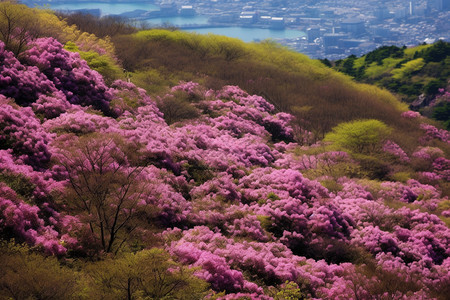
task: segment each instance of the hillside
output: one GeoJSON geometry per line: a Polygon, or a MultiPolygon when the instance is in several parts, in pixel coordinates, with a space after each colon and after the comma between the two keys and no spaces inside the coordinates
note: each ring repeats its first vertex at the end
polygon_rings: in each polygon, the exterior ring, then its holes
{"type": "Polygon", "coordinates": [[[5,23],[0,23],[0,271],[0,299],[415,299],[447,299],[450,283],[450,185],[450,134],[416,112],[409,111],[388,92],[372,86],[355,83],[350,78],[270,42],[248,44],[232,39],[163,30],[121,32],[111,37],[83,32],[48,11],[31,9],[1,1],[0,10],[17,21],[17,27],[5,35],[5,23]],[[34,27],[27,22],[34,17],[34,27]]]}
{"type": "Polygon", "coordinates": [[[427,116],[443,122],[449,130],[450,108],[449,104],[450,52],[450,42],[439,41],[431,45],[423,45],[411,48],[391,46],[381,47],[361,57],[351,56],[346,59],[334,62],[333,68],[353,77],[358,81],[373,84],[385,88],[398,95],[414,109],[427,116]]]}

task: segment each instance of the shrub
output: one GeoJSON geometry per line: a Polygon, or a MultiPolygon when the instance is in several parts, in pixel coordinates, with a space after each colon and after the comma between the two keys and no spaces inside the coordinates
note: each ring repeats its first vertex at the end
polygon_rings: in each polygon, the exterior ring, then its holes
{"type": "Polygon", "coordinates": [[[327,141],[333,142],[337,145],[348,149],[357,153],[371,153],[376,152],[381,149],[382,144],[381,143],[387,136],[390,133],[391,129],[381,121],[372,119],[370,120],[361,120],[339,124],[339,125],[333,128],[332,132],[327,134],[324,140],[327,141]]]}
{"type": "Polygon", "coordinates": [[[0,273],[0,299],[46,299],[50,300],[67,299],[78,299],[76,296],[80,289],[78,285],[78,277],[76,273],[68,268],[61,266],[55,257],[45,257],[39,254],[31,252],[29,248],[27,247],[4,242],[0,242],[0,263],[2,270],[0,273]]]}
{"type": "Polygon", "coordinates": [[[88,268],[88,272],[94,284],[90,297],[97,299],[202,299],[208,287],[207,283],[193,275],[194,269],[189,269],[173,261],[168,253],[161,249],[155,248],[134,253],[130,253],[118,259],[109,259],[93,264],[88,268]]]}

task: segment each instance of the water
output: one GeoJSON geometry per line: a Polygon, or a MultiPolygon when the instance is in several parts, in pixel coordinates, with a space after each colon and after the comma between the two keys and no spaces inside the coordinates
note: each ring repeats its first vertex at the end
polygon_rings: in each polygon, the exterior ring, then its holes
{"type": "Polygon", "coordinates": [[[210,33],[218,35],[222,35],[226,36],[240,39],[247,42],[257,41],[267,39],[292,39],[299,38],[305,36],[304,32],[297,30],[286,29],[282,30],[265,29],[257,28],[231,27],[219,28],[221,27],[213,27],[209,28],[205,28],[190,30],[188,31],[196,32],[202,34],[210,33]]]}
{"type": "Polygon", "coordinates": [[[192,17],[174,17],[158,18],[146,19],[145,22],[146,22],[153,26],[158,25],[164,24],[168,24],[176,26],[191,25],[193,24],[200,25],[208,24],[208,17],[204,16],[197,16],[199,15],[192,17]]]}
{"type": "Polygon", "coordinates": [[[142,2],[134,3],[116,3],[94,2],[69,2],[67,3],[54,3],[56,4],[49,3],[49,7],[54,10],[69,10],[92,9],[100,9],[101,13],[101,16],[110,15],[117,15],[126,12],[137,10],[137,9],[151,11],[159,10],[159,7],[153,4],[149,3],[142,2]]]}
{"type": "MultiPolygon", "coordinates": [[[[190,29],[187,31],[203,34],[209,33],[231,37],[240,39],[246,42],[257,41],[271,38],[276,40],[300,38],[305,36],[304,32],[297,30],[287,29],[279,30],[256,28],[240,27],[234,26],[232,27],[212,27],[196,29],[190,29]]],[[[100,9],[101,16],[110,15],[116,15],[137,10],[141,10],[154,11],[159,10],[159,7],[153,4],[144,2],[115,3],[99,2],[81,2],[53,3],[49,2],[49,7],[54,10],[69,10],[92,9],[100,9]]],[[[203,25],[208,24],[208,17],[199,15],[192,17],[182,17],[180,16],[174,17],[147,19],[146,22],[153,26],[166,25],[183,26],[196,24],[197,25],[203,25]]]]}

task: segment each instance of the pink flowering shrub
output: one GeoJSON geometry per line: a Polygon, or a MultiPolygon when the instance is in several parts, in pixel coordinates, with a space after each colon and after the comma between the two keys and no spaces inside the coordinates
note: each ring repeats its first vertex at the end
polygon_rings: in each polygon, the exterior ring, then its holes
{"type": "Polygon", "coordinates": [[[450,143],[450,134],[447,130],[443,129],[439,129],[429,124],[424,123],[420,125],[420,128],[425,131],[425,136],[421,137],[420,142],[425,143],[429,142],[433,139],[437,139],[442,141],[446,143],[450,143]]]}
{"type": "Polygon", "coordinates": [[[338,245],[332,245],[331,240],[340,241],[345,244],[348,239],[354,225],[354,222],[350,215],[344,214],[335,205],[309,207],[296,199],[268,201],[256,214],[268,216],[268,230],[278,237],[282,243],[289,247],[293,252],[299,255],[317,258],[326,258],[330,260],[338,259],[339,260],[344,257],[335,257],[335,251],[341,251],[333,248],[338,245]],[[328,247],[324,246],[328,244],[328,247]]]}
{"type": "Polygon", "coordinates": [[[402,150],[400,146],[393,142],[389,140],[384,144],[383,149],[383,151],[392,155],[400,160],[400,161],[405,162],[409,162],[410,159],[409,158],[407,154],[402,150]]]}
{"type": "Polygon", "coordinates": [[[0,183],[0,235],[9,238],[15,237],[32,245],[42,247],[48,254],[61,255],[66,253],[67,249],[61,245],[58,233],[52,224],[45,224],[44,220],[40,217],[41,211],[38,207],[27,204],[19,199],[13,190],[0,183]]]}
{"type": "Polygon", "coordinates": [[[165,226],[179,225],[186,222],[187,217],[191,210],[191,204],[184,198],[182,194],[178,192],[167,182],[171,180],[177,180],[173,176],[154,167],[146,167],[141,174],[141,179],[148,183],[146,187],[150,192],[145,194],[139,205],[154,205],[157,209],[157,219],[165,226]]]}
{"type": "MultiPolygon", "coordinates": [[[[307,287],[303,292],[311,297],[319,295],[332,297],[340,293],[351,294],[351,290],[341,278],[346,268],[350,269],[350,264],[334,265],[329,265],[323,261],[318,262],[294,255],[287,247],[279,243],[268,242],[264,243],[254,242],[237,242],[212,231],[206,227],[196,227],[188,231],[172,230],[167,231],[163,234],[166,239],[169,252],[176,256],[181,260],[192,265],[199,265],[198,261],[204,256],[209,257],[214,256],[217,262],[223,262],[222,258],[236,271],[235,280],[242,277],[237,274],[250,274],[251,278],[256,278],[268,285],[278,285],[288,281],[295,281],[300,280],[307,283],[307,287]]],[[[252,292],[261,295],[262,291],[256,284],[246,281],[244,276],[244,282],[238,286],[240,291],[252,292]]],[[[212,269],[206,264],[206,271],[199,272],[200,277],[207,272],[211,274],[209,270],[222,273],[224,277],[231,273],[226,268],[222,269],[217,268],[212,269]]],[[[217,276],[207,276],[211,282],[217,276]]],[[[256,299],[262,296],[255,295],[256,299]]],[[[215,289],[219,287],[212,285],[215,289]]]]}
{"type": "Polygon", "coordinates": [[[413,157],[418,158],[423,160],[427,160],[433,162],[434,160],[435,159],[443,155],[444,154],[442,150],[438,148],[434,147],[419,147],[417,151],[412,154],[413,157]]]}
{"type": "MultiPolygon", "coordinates": [[[[281,140],[292,141],[294,137],[294,132],[292,128],[289,124],[293,119],[292,115],[284,113],[279,113],[275,115],[267,115],[267,113],[272,113],[274,110],[274,106],[261,97],[256,95],[249,95],[236,86],[225,86],[218,94],[219,98],[229,99],[244,107],[245,107],[246,115],[254,109],[256,110],[250,115],[252,120],[265,127],[265,128],[272,136],[272,140],[281,140]]],[[[240,110],[237,106],[233,111],[238,111],[240,110]]]]}
{"type": "Polygon", "coordinates": [[[24,52],[23,59],[26,64],[34,66],[38,66],[39,70],[53,83],[56,88],[64,93],[68,101],[72,104],[85,105],[91,105],[107,114],[111,114],[109,104],[112,96],[101,75],[97,72],[90,69],[85,61],[81,59],[78,53],[70,52],[64,49],[62,44],[52,38],[40,38],[30,44],[31,48],[24,52]]]}
{"type": "Polygon", "coordinates": [[[338,182],[342,185],[342,190],[337,193],[337,197],[338,195],[344,199],[362,199],[373,200],[374,198],[371,192],[367,190],[368,189],[360,184],[359,184],[354,181],[347,178],[340,178],[338,182]]]}
{"type": "Polygon", "coordinates": [[[247,237],[257,241],[264,242],[268,241],[267,235],[262,227],[260,222],[255,215],[249,214],[242,218],[235,218],[231,220],[225,224],[227,232],[230,232],[233,237],[247,237]]]}
{"type": "Polygon", "coordinates": [[[118,127],[117,122],[113,119],[110,118],[88,113],[82,110],[74,110],[76,111],[69,112],[62,114],[58,117],[44,122],[42,126],[49,132],[60,133],[72,133],[80,135],[96,132],[111,132],[113,129],[118,127]]]}
{"type": "Polygon", "coordinates": [[[52,135],[43,128],[31,109],[32,108],[21,108],[5,104],[0,105],[0,149],[12,149],[15,157],[19,160],[36,168],[42,168],[49,162],[51,155],[48,145],[52,139],[52,135]]]}
{"type": "Polygon", "coordinates": [[[419,112],[411,111],[406,111],[401,114],[401,117],[408,119],[412,119],[419,118],[421,116],[419,112]]]}
{"type": "Polygon", "coordinates": [[[32,103],[32,107],[35,113],[43,115],[45,118],[50,119],[57,117],[71,108],[72,106],[67,100],[65,95],[59,91],[50,96],[44,95],[40,95],[36,102],[32,103]]]}
{"type": "MultiPolygon", "coordinates": [[[[112,83],[111,88],[112,97],[111,104],[112,108],[115,112],[116,115],[121,115],[126,112],[134,112],[144,106],[145,106],[148,112],[152,114],[155,118],[162,119],[162,113],[158,109],[155,102],[149,97],[144,89],[136,87],[133,83],[121,80],[117,80],[112,83]]],[[[144,115],[141,110],[140,115],[144,115]]]]}
{"type": "Polygon", "coordinates": [[[178,85],[171,88],[171,92],[181,91],[187,94],[189,100],[195,100],[200,98],[204,96],[205,94],[202,90],[200,85],[198,83],[190,81],[188,82],[181,81],[178,85]]]}
{"type": "Polygon", "coordinates": [[[279,113],[273,116],[267,117],[263,121],[264,127],[271,134],[274,141],[278,141],[280,140],[289,142],[293,141],[294,136],[294,132],[292,128],[289,123],[295,118],[291,115],[286,113],[279,113]]]}
{"type": "Polygon", "coordinates": [[[56,92],[56,89],[53,83],[34,65],[28,66],[24,65],[15,58],[13,54],[5,49],[4,43],[0,40],[0,94],[15,99],[16,103],[23,105],[27,105],[36,101],[40,95],[44,95],[48,93],[56,92]]]}
{"type": "Polygon", "coordinates": [[[12,150],[0,150],[0,175],[6,183],[10,182],[10,186],[14,187],[17,194],[28,200],[32,200],[36,203],[40,203],[52,200],[51,193],[64,191],[64,182],[55,179],[51,171],[47,171],[41,172],[33,170],[31,166],[23,164],[12,156],[12,150]]]}
{"type": "Polygon", "coordinates": [[[297,171],[287,169],[257,168],[250,175],[246,176],[239,180],[239,184],[244,202],[251,202],[261,200],[266,200],[271,194],[275,195],[278,199],[286,199],[293,198],[305,203],[312,202],[316,199],[324,197],[328,195],[328,191],[316,181],[312,181],[303,177],[301,173],[297,171]]]}
{"type": "Polygon", "coordinates": [[[438,175],[439,179],[445,180],[445,181],[449,182],[450,180],[450,160],[443,157],[440,157],[435,160],[434,159],[433,166],[434,172],[438,175]]]}

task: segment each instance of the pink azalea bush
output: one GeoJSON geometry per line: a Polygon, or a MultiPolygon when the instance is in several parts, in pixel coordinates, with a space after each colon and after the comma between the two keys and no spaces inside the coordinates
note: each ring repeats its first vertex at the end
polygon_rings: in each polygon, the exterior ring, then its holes
{"type": "Polygon", "coordinates": [[[408,119],[412,119],[419,118],[421,116],[419,112],[411,111],[406,111],[401,114],[401,117],[408,119]]]}
{"type": "Polygon", "coordinates": [[[423,143],[427,143],[433,139],[437,139],[442,141],[446,143],[450,143],[450,134],[447,130],[441,129],[439,129],[432,125],[424,123],[420,125],[420,128],[425,131],[425,135],[419,140],[423,143]]]}
{"type": "Polygon", "coordinates": [[[388,140],[384,145],[383,147],[383,151],[392,155],[400,160],[400,161],[405,162],[409,162],[409,160],[410,160],[408,156],[403,150],[400,146],[393,142],[388,140]]]}
{"type": "Polygon", "coordinates": [[[43,128],[33,112],[29,107],[24,108],[1,103],[0,110],[0,142],[2,149],[12,149],[15,157],[19,160],[36,168],[44,167],[49,161],[51,157],[49,149],[49,144],[52,139],[52,135],[43,128]]]}
{"type": "Polygon", "coordinates": [[[97,72],[90,69],[85,61],[81,59],[78,53],[68,51],[64,49],[62,44],[51,38],[40,38],[30,44],[31,48],[25,51],[23,61],[28,65],[37,66],[42,74],[54,84],[55,88],[63,92],[70,103],[81,105],[91,105],[107,114],[111,114],[109,104],[112,96],[101,75],[97,72]]]}
{"type": "Polygon", "coordinates": [[[17,197],[16,193],[4,184],[0,183],[0,234],[6,234],[25,242],[43,248],[47,254],[61,255],[65,254],[67,250],[63,245],[63,241],[60,235],[56,230],[57,221],[53,218],[53,224],[44,221],[40,216],[42,210],[36,206],[30,205],[22,201],[17,197]]]}

